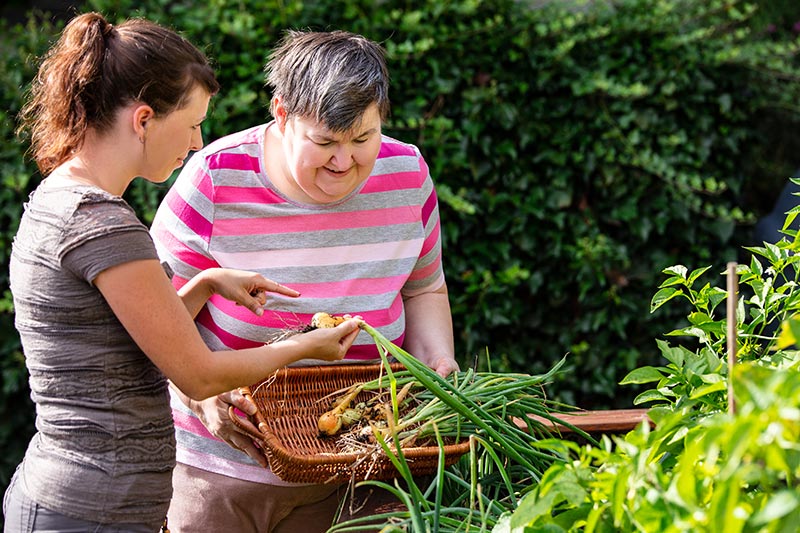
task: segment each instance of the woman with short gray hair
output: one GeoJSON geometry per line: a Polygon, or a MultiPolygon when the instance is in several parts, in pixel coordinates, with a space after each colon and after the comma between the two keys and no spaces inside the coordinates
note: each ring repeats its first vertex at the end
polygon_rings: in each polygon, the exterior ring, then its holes
{"type": "MultiPolygon", "coordinates": [[[[322,32],[289,31],[271,55],[265,69],[273,93],[269,107],[274,120],[219,139],[194,156],[162,202],[151,229],[161,257],[170,263],[178,286],[196,274],[197,265],[248,268],[298,289],[303,295],[295,300],[276,296],[262,317],[243,317],[234,307],[217,300],[197,318],[208,346],[242,347],[265,342],[289,329],[303,327],[317,311],[358,316],[444,376],[459,368],[454,358],[452,321],[442,262],[441,233],[436,192],[426,163],[417,147],[383,135],[382,126],[389,112],[388,72],[381,46],[362,36],[342,31],[322,32]]],[[[263,450],[226,420],[229,404],[253,414],[255,407],[235,391],[203,402],[194,402],[174,390],[173,408],[178,446],[178,462],[173,479],[175,494],[170,509],[170,521],[177,533],[217,531],[315,533],[330,528],[343,491],[335,485],[297,485],[284,482],[268,469],[263,450]]],[[[344,362],[374,360],[380,356],[371,337],[362,332],[348,352],[344,362]]]]}

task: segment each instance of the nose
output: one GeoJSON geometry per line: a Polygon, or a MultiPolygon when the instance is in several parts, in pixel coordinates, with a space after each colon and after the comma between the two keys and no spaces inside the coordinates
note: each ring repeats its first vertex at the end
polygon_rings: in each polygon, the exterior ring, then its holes
{"type": "Polygon", "coordinates": [[[201,128],[198,127],[193,133],[191,140],[190,150],[195,151],[200,150],[204,146],[202,132],[201,128]]]}
{"type": "Polygon", "coordinates": [[[331,162],[338,171],[345,170],[351,166],[351,163],[353,154],[350,146],[346,143],[339,143],[331,159],[331,162]]]}

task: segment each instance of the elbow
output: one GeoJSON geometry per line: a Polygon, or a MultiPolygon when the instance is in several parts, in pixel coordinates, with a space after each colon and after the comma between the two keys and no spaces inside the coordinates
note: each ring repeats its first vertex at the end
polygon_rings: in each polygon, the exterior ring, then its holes
{"type": "Polygon", "coordinates": [[[220,364],[221,360],[215,352],[211,352],[201,341],[196,348],[192,347],[185,353],[180,354],[177,359],[181,362],[172,368],[168,376],[174,384],[188,399],[199,402],[229,391],[235,388],[236,383],[228,368],[224,364],[220,364]]]}
{"type": "Polygon", "coordinates": [[[190,400],[200,402],[225,391],[219,391],[217,387],[203,379],[188,379],[181,382],[173,380],[174,384],[180,391],[180,392],[190,400]]]}

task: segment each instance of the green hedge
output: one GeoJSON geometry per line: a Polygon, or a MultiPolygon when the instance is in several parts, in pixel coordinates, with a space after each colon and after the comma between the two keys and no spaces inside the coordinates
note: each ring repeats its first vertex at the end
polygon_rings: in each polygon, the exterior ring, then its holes
{"type": "MultiPolygon", "coordinates": [[[[86,5],[116,19],[138,14],[174,27],[207,50],[215,62],[224,89],[214,100],[205,131],[207,141],[267,119],[268,95],[261,70],[267,53],[285,28],[348,29],[382,42],[389,52],[393,109],[386,133],[420,145],[440,190],[446,262],[461,365],[492,365],[494,370],[544,371],[567,352],[569,369],[550,390],[561,399],[586,407],[628,407],[635,391],[619,392],[616,383],[631,369],[659,358],[654,339],[685,317],[682,309],[650,315],[648,307],[663,268],[676,263],[725,265],[747,243],[755,216],[764,211],[799,163],[786,155],[786,139],[799,125],[800,83],[791,57],[796,48],[785,36],[750,30],[751,6],[739,1],[626,0],[585,3],[497,0],[338,1],[328,2],[221,0],[88,0],[86,5]]],[[[4,453],[0,482],[6,480],[31,432],[31,411],[7,287],[7,259],[21,204],[37,180],[32,164],[22,158],[25,145],[12,137],[13,121],[24,85],[31,78],[34,54],[40,54],[56,31],[50,24],[40,23],[2,30],[2,80],[1,215],[0,248],[4,293],[0,308],[2,388],[0,443],[4,453]]],[[[127,196],[148,224],[165,189],[136,181],[127,196]]]]}
{"type": "Polygon", "coordinates": [[[25,144],[15,137],[15,117],[21,106],[23,91],[36,71],[31,56],[45,48],[48,40],[57,29],[47,21],[33,22],[24,27],[9,28],[5,21],[0,21],[0,64],[0,173],[0,265],[0,290],[2,294],[0,301],[0,449],[4,452],[0,458],[0,486],[4,491],[10,477],[23,454],[34,428],[34,406],[30,399],[24,360],[13,321],[13,309],[8,281],[8,262],[11,250],[11,243],[21,215],[23,201],[27,199],[28,192],[38,181],[34,165],[24,159],[25,144]]]}

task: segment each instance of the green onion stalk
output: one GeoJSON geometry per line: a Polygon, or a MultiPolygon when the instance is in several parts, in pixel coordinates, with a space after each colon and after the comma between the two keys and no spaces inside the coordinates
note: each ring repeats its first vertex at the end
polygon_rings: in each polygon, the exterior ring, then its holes
{"type": "Polygon", "coordinates": [[[410,354],[387,339],[371,326],[362,322],[361,326],[375,341],[386,369],[386,375],[364,384],[364,390],[390,389],[394,418],[387,433],[374,432],[376,439],[399,473],[393,484],[369,479],[360,484],[380,487],[390,492],[405,505],[406,510],[350,520],[333,526],[330,533],[362,530],[368,524],[384,521],[392,526],[392,530],[421,532],[490,531],[503,513],[514,510],[522,494],[541,479],[542,473],[555,462],[566,460],[565,456],[551,450],[536,448],[534,441],[552,436],[552,427],[540,420],[567,427],[591,443],[595,440],[583,431],[557,418],[572,408],[545,398],[543,389],[564,363],[563,359],[544,375],[505,374],[464,370],[443,378],[410,354]],[[422,480],[415,479],[401,451],[410,442],[426,442],[425,438],[438,444],[440,456],[436,474],[422,480]],[[469,451],[453,465],[445,468],[444,445],[470,439],[469,451]],[[402,414],[396,400],[398,389],[411,381],[416,381],[411,391],[416,406],[402,414]],[[405,370],[391,371],[389,357],[404,365],[405,370]],[[423,480],[430,484],[424,489],[417,484],[423,480]]]}

